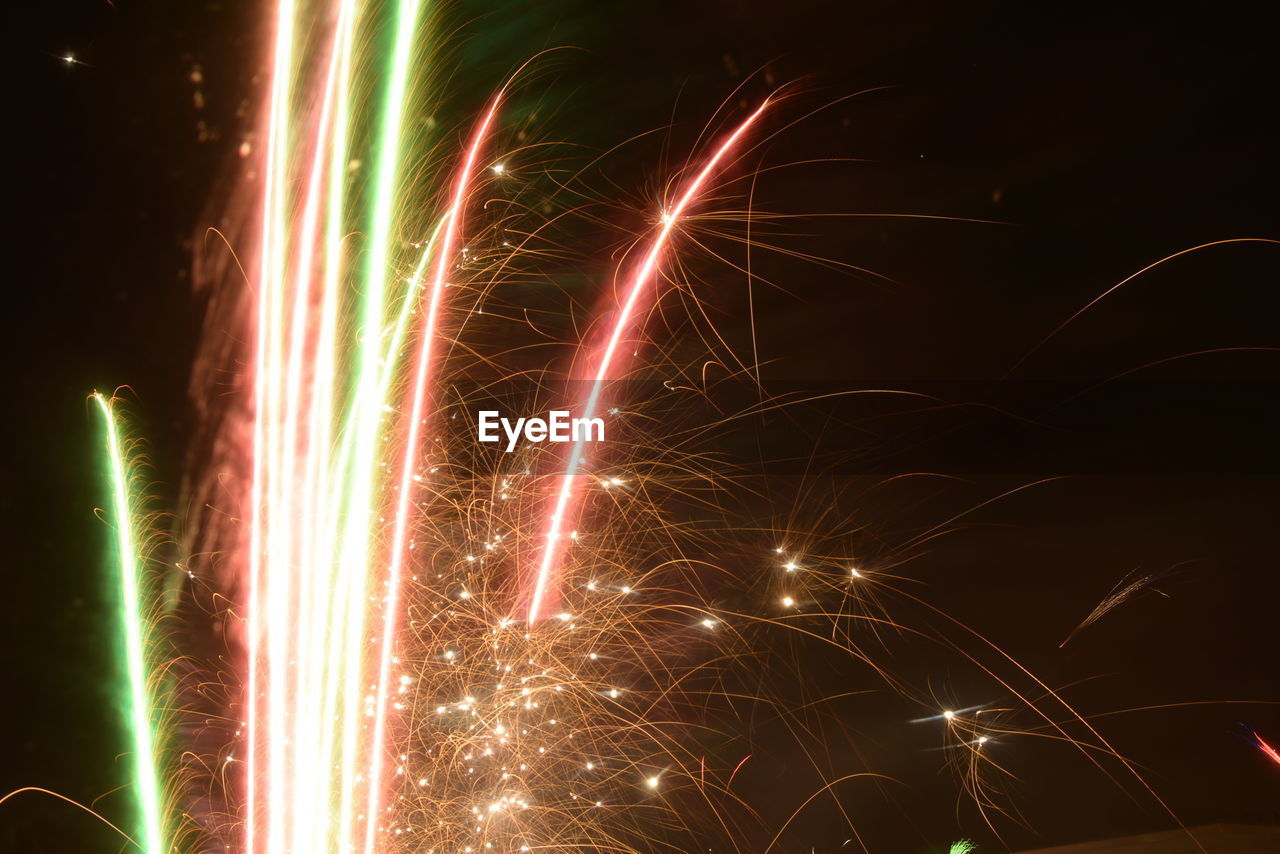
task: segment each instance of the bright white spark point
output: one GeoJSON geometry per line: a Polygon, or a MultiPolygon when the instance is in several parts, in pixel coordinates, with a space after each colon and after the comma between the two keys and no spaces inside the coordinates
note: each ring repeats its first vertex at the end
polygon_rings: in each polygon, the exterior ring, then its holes
{"type": "Polygon", "coordinates": [[[791,607],[795,604],[795,600],[792,597],[788,596],[782,599],[782,604],[786,607],[791,607]]]}
{"type": "Polygon", "coordinates": [[[850,573],[852,577],[862,577],[862,575],[857,568],[850,568],[850,573]]]}
{"type": "Polygon", "coordinates": [[[653,789],[657,788],[660,782],[658,776],[654,776],[647,779],[646,784],[649,788],[653,789]]]}
{"type": "Polygon", "coordinates": [[[947,710],[943,712],[944,719],[950,720],[954,718],[955,714],[952,710],[947,710]]]}
{"type": "Polygon", "coordinates": [[[987,742],[988,741],[988,737],[984,736],[980,736],[977,740],[978,744],[983,744],[987,742]]]}
{"type": "Polygon", "coordinates": [[[786,571],[791,572],[797,569],[797,565],[793,562],[788,562],[785,566],[786,571]]]}
{"type": "Polygon", "coordinates": [[[503,163],[499,163],[492,166],[492,170],[495,174],[502,175],[505,171],[505,166],[503,163]]]}
{"type": "Polygon", "coordinates": [[[704,619],[700,624],[709,629],[715,627],[715,621],[708,619],[704,619]]]}

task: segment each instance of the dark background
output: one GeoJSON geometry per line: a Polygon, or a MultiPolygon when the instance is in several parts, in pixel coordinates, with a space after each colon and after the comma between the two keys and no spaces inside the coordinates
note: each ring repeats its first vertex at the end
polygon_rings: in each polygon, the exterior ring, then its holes
{"type": "MultiPolygon", "coordinates": [[[[1020,357],[1081,305],[1146,264],[1199,243],[1237,237],[1279,238],[1275,29],[1248,4],[752,3],[463,4],[450,13],[474,36],[462,54],[478,73],[450,97],[474,104],[518,60],[554,43],[586,48],[556,80],[573,105],[550,123],[560,137],[600,146],[675,121],[670,145],[684,147],[745,72],[803,85],[813,105],[872,87],[891,87],[832,107],[771,143],[770,162],[853,156],[869,161],[793,170],[764,189],[759,204],[790,212],[907,213],[1001,221],[1002,225],[874,218],[814,220],[805,248],[891,276],[889,286],[802,265],[786,269],[791,296],[765,296],[760,345],[780,383],[940,382],[953,390],[1005,379],[1020,357]]],[[[245,125],[236,112],[259,96],[256,4],[101,1],[34,3],[9,20],[7,333],[6,437],[0,507],[6,542],[0,648],[6,670],[0,790],[41,785],[88,804],[124,782],[123,748],[106,684],[112,671],[109,596],[101,558],[108,531],[91,514],[103,499],[88,392],[129,384],[161,498],[176,501],[190,428],[186,389],[202,309],[188,282],[192,240],[210,220],[209,200],[223,193],[245,125]]],[[[927,505],[899,497],[866,511],[890,542],[1009,487],[1055,473],[1073,476],[1000,503],[911,565],[931,601],[988,635],[1056,687],[1094,676],[1071,695],[1089,714],[1171,702],[1275,700],[1277,354],[1257,351],[1195,357],[1141,376],[1165,384],[1133,407],[1119,397],[1068,411],[1069,434],[1006,457],[988,447],[979,466],[961,443],[930,462],[964,470],[970,481],[927,505]],[[1056,646],[1125,572],[1177,568],[1164,593],[1129,603],[1059,651],[1056,646]]],[[[1004,823],[1001,843],[958,800],[953,780],[938,772],[937,737],[874,705],[854,712],[868,764],[901,780],[894,803],[849,789],[847,805],[875,851],[928,851],[966,833],[993,851],[1172,827],[1148,796],[1126,797],[1078,757],[1012,741],[999,747],[1024,781],[1010,791],[1032,830],[1004,823]]],[[[1012,374],[1015,381],[1088,384],[1172,355],[1219,348],[1276,346],[1278,246],[1240,244],[1208,249],[1155,270],[1101,303],[1012,374]]],[[[1105,717],[1098,722],[1186,823],[1280,823],[1280,769],[1237,735],[1240,720],[1280,744],[1280,715],[1272,706],[1219,703],[1105,717]]],[[[2,851],[115,851],[118,841],[86,815],[36,794],[0,806],[2,851]]],[[[894,669],[958,706],[1003,702],[988,683],[925,653],[905,651],[894,669]]],[[[849,836],[835,816],[818,809],[783,849],[833,851],[849,836]]],[[[743,790],[767,801],[772,779],[767,745],[741,776],[743,790]]],[[[832,687],[864,679],[826,661],[832,687]]],[[[102,801],[107,816],[124,814],[119,795],[102,801]]],[[[1000,393],[1026,404],[1025,384],[1000,393]]]]}

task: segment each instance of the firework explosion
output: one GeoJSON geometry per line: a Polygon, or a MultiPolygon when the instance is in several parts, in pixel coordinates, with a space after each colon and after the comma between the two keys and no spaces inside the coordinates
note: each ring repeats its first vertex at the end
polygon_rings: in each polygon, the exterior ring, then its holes
{"type": "MultiPolygon", "coordinates": [[[[283,2],[278,8],[264,163],[256,289],[251,511],[245,591],[247,664],[244,733],[244,847],[249,851],[389,849],[398,836],[411,848],[632,848],[608,835],[591,813],[616,802],[619,783],[654,791],[665,785],[660,766],[641,775],[627,742],[643,738],[643,712],[620,712],[622,689],[610,678],[624,660],[619,643],[637,619],[616,603],[584,601],[552,620],[541,619],[564,585],[562,529],[578,511],[583,448],[575,446],[551,505],[531,589],[493,557],[520,554],[527,524],[514,518],[542,505],[540,482],[479,485],[456,473],[465,469],[439,434],[445,409],[444,363],[485,284],[481,250],[466,246],[483,181],[505,171],[482,160],[501,115],[501,91],[477,120],[460,156],[441,170],[440,194],[406,180],[419,167],[405,131],[413,89],[421,84],[423,44],[430,44],[419,2],[400,2],[375,24],[389,26],[389,62],[373,80],[352,71],[372,12],[351,1],[318,7],[283,2]],[[411,252],[402,252],[406,215],[431,211],[411,252]],[[366,156],[373,166],[368,188],[352,184],[352,163],[366,156]],[[367,125],[352,103],[377,103],[377,116],[367,125]],[[502,512],[488,508],[479,491],[502,492],[502,512]],[[468,515],[465,532],[439,520],[468,515]],[[419,650],[435,652],[436,662],[413,661],[419,650]]],[[[634,336],[638,302],[659,272],[671,233],[723,166],[729,166],[763,104],[731,130],[683,185],[628,285],[580,412],[595,415],[620,342],[634,336]]]]}
{"type": "MultiPolygon", "coordinates": [[[[221,276],[251,299],[230,325],[244,352],[208,340],[195,385],[235,370],[239,392],[213,428],[223,467],[209,464],[199,496],[214,511],[195,523],[193,559],[221,568],[208,608],[225,622],[231,670],[170,654],[159,635],[137,451],[126,440],[113,399],[92,397],[104,417],[128,715],[137,817],[129,839],[142,851],[381,852],[785,850],[811,804],[828,798],[850,829],[856,827],[844,800],[851,786],[880,787],[882,775],[839,758],[827,743],[849,733],[819,708],[865,690],[815,697],[803,673],[771,674],[770,650],[809,644],[838,649],[942,735],[945,763],[991,833],[1019,817],[1003,785],[1017,777],[996,751],[1014,738],[1065,744],[1119,784],[1164,804],[1086,717],[999,647],[905,589],[895,567],[965,513],[921,533],[894,560],[863,560],[843,519],[767,526],[752,517],[762,493],[709,451],[716,437],[793,402],[768,397],[755,358],[740,358],[711,323],[682,250],[758,239],[732,209],[786,99],[773,90],[722,108],[674,166],[642,179],[664,190],[608,263],[572,252],[571,215],[535,196],[533,175],[553,172],[506,122],[525,69],[500,84],[473,116],[446,134],[421,118],[439,104],[441,30],[424,1],[280,0],[271,17],[270,77],[262,125],[244,151],[243,188],[254,196],[244,235],[228,241],[243,265],[221,276]],[[900,680],[879,663],[889,636],[930,644],[988,676],[1003,704],[960,708],[900,680]],[[482,407],[532,413],[560,409],[605,422],[607,445],[518,443],[510,453],[479,446],[469,430],[482,407]],[[773,727],[772,746],[820,781],[787,802],[781,821],[748,801],[739,774],[761,764],[752,734],[773,727]],[[751,402],[737,409],[714,404],[706,366],[723,369],[751,402]],[[592,296],[573,300],[544,284],[568,263],[584,268],[592,296]],[[169,701],[203,728],[171,751],[169,701]]],[[[1156,575],[1125,579],[1066,639],[1149,587],[1156,575]]]]}

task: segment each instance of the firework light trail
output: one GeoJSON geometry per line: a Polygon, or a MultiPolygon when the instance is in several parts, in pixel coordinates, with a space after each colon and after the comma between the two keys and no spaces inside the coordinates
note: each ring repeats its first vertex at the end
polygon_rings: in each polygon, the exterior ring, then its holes
{"type": "Polygon", "coordinates": [[[124,699],[133,751],[133,773],[142,821],[141,845],[147,854],[161,854],[167,850],[162,807],[162,789],[158,774],[155,712],[148,686],[147,649],[149,628],[145,613],[143,585],[144,562],[139,550],[138,537],[137,498],[133,493],[135,478],[131,457],[122,440],[122,429],[113,401],[99,392],[91,395],[104,421],[105,453],[111,489],[111,516],[115,531],[115,556],[117,564],[121,607],[120,622],[123,628],[128,691],[124,699]]]}
{"type": "MultiPolygon", "coordinates": [[[[422,3],[404,0],[382,15],[348,0],[321,10],[284,0],[277,7],[262,187],[257,287],[251,509],[247,584],[248,658],[245,736],[245,848],[249,851],[376,849],[387,811],[388,733],[405,677],[396,671],[401,588],[419,510],[413,496],[425,479],[422,443],[435,381],[433,365],[442,305],[466,222],[465,213],[481,152],[497,115],[497,97],[481,116],[452,179],[447,201],[408,276],[395,234],[404,200],[404,129],[411,90],[420,67],[422,3]],[[352,77],[352,47],[365,29],[371,30],[390,21],[389,59],[372,91],[352,77]],[[374,164],[368,191],[353,191],[348,182],[354,155],[367,150],[374,164]],[[368,131],[350,107],[356,99],[373,100],[381,113],[368,131]],[[361,265],[348,264],[353,227],[363,230],[361,265]],[[387,293],[397,280],[408,284],[397,310],[387,293]],[[341,321],[354,312],[357,325],[341,321]]],[[[612,336],[599,355],[587,411],[595,411],[617,349],[658,266],[674,226],[765,108],[763,104],[725,139],[685,187],[632,279],[612,336]]],[[[536,621],[555,556],[547,552],[528,614],[536,621]]],[[[558,498],[564,519],[573,490],[566,486],[558,498]]]]}
{"type": "Polygon", "coordinates": [[[363,851],[375,851],[381,819],[395,653],[400,589],[414,513],[413,490],[422,480],[421,432],[432,395],[432,356],[441,304],[461,236],[470,181],[497,110],[497,98],[479,121],[454,181],[451,198],[408,276],[396,272],[406,261],[395,253],[404,182],[404,128],[420,47],[421,3],[407,0],[391,10],[391,49],[379,93],[380,116],[366,138],[349,104],[371,92],[352,91],[351,53],[360,30],[382,24],[369,9],[344,1],[327,10],[328,29],[315,45],[308,44],[308,9],[287,1],[278,5],[262,199],[257,293],[252,507],[248,588],[245,844],[247,851],[340,850],[362,840],[363,851]],[[348,189],[354,151],[372,151],[374,166],[369,192],[348,189]],[[417,355],[402,405],[394,406],[397,376],[406,369],[406,344],[416,341],[417,355]],[[349,233],[364,222],[364,255],[358,268],[347,264],[349,233]],[[387,298],[391,282],[407,284],[397,309],[387,298]],[[394,448],[402,448],[395,482],[383,477],[395,458],[394,448]],[[392,516],[389,545],[384,547],[384,509],[392,516]],[[360,319],[354,329],[340,318],[353,313],[360,319]],[[434,258],[428,283],[421,275],[434,258]]]}
{"type": "MultiPolygon", "coordinates": [[[[708,770],[705,755],[655,722],[680,719],[712,699],[674,686],[696,681],[699,664],[674,665],[694,647],[659,640],[694,625],[708,644],[724,619],[701,600],[669,601],[662,619],[629,593],[646,585],[671,591],[697,586],[675,566],[698,567],[675,545],[654,483],[647,503],[633,502],[620,524],[601,519],[583,566],[563,567],[566,536],[594,479],[583,477],[584,443],[574,442],[556,477],[550,515],[538,480],[524,478],[540,458],[534,449],[495,481],[470,449],[438,436],[452,377],[446,355],[495,284],[496,268],[472,260],[469,210],[483,188],[482,155],[496,134],[501,90],[471,124],[468,140],[441,175],[423,159],[415,96],[423,88],[430,42],[424,4],[415,0],[374,7],[348,0],[319,5],[282,0],[277,8],[261,185],[254,323],[251,512],[246,561],[247,663],[244,730],[243,846],[249,852],[376,851],[401,848],[650,850],[662,835],[697,837],[678,810],[645,801],[695,789],[711,821],[726,822],[709,793],[729,788],[741,766],[708,770]],[[593,573],[635,564],[639,555],[661,566],[601,587],[593,573]],[[612,804],[664,810],[661,830],[612,804]],[[386,60],[374,70],[363,66],[369,44],[386,60]]],[[[771,102],[766,98],[691,166],[636,264],[620,270],[619,301],[594,324],[605,334],[578,345],[585,393],[574,415],[590,420],[626,363],[620,351],[638,338],[677,230],[706,198],[715,176],[736,158],[771,102]]],[[[673,477],[671,497],[686,489],[673,477]]]]}
{"type": "MultiPolygon", "coordinates": [[[[617,350],[624,337],[631,332],[640,301],[657,272],[673,231],[691,205],[695,203],[713,173],[736,148],[740,140],[770,104],[766,99],[725,138],[689,182],[674,204],[662,214],[660,229],[625,289],[625,297],[616,312],[611,331],[598,354],[590,358],[594,366],[588,375],[589,391],[579,410],[578,418],[591,419],[597,414],[604,385],[613,375],[617,350]]],[[[586,435],[572,446],[551,513],[546,523],[546,531],[527,609],[527,621],[535,624],[543,612],[544,601],[549,595],[554,596],[554,580],[563,550],[563,533],[566,523],[573,515],[573,503],[578,489],[576,475],[583,462],[586,435]]]]}
{"type": "Polygon", "coordinates": [[[315,19],[327,21],[328,35],[315,46],[306,44],[311,12],[285,0],[278,6],[262,203],[255,384],[253,511],[248,604],[249,646],[245,843],[247,850],[338,850],[356,835],[361,778],[354,768],[374,763],[367,758],[364,636],[372,566],[375,444],[382,429],[381,372],[387,255],[400,150],[400,130],[421,4],[407,1],[396,9],[391,57],[382,98],[382,120],[370,144],[377,153],[366,268],[361,281],[360,328],[352,332],[339,318],[351,309],[343,243],[350,226],[345,204],[350,142],[358,127],[350,109],[351,50],[361,11],[353,2],[339,2],[315,19]],[[317,262],[324,264],[320,297],[313,298],[317,262]],[[309,70],[319,56],[322,71],[309,70]]]}
{"type": "Polygon", "coordinates": [[[1262,738],[1256,731],[1249,730],[1252,739],[1259,750],[1270,760],[1280,766],[1280,751],[1262,738]]]}
{"type": "MultiPolygon", "coordinates": [[[[507,286],[527,275],[545,284],[540,263],[566,245],[554,206],[512,178],[514,159],[484,160],[501,143],[500,115],[520,113],[510,79],[465,126],[466,144],[430,151],[422,102],[431,85],[434,28],[424,0],[279,0],[272,16],[269,93],[262,112],[263,145],[245,179],[256,193],[249,307],[241,319],[248,353],[241,430],[224,428],[243,455],[241,508],[248,532],[224,535],[235,566],[244,659],[230,713],[240,725],[218,762],[235,831],[209,830],[218,848],[262,854],[361,851],[688,851],[724,841],[723,850],[772,850],[810,805],[827,796],[852,830],[839,786],[877,773],[837,766],[803,709],[755,678],[731,688],[740,659],[751,670],[780,633],[837,647],[918,707],[964,752],[965,787],[987,824],[995,750],[1047,726],[1091,758],[1134,770],[1064,700],[997,648],[989,667],[964,645],[986,640],[934,638],[1022,702],[1036,724],[1014,727],[1015,710],[976,706],[938,713],[936,699],[917,694],[877,665],[853,629],[924,636],[888,614],[886,600],[931,608],[891,586],[896,576],[858,561],[855,543],[796,524],[722,521],[724,473],[699,452],[666,444],[689,398],[630,402],[651,424],[609,450],[629,481],[590,473],[583,435],[562,454],[527,443],[495,465],[468,432],[442,428],[470,415],[467,383],[494,366],[506,388],[536,371],[511,355],[524,349],[534,290],[507,286]],[[740,730],[745,705],[752,717],[772,718],[817,780],[774,834],[745,793],[768,760],[740,730]],[[710,506],[719,523],[682,518],[694,506],[710,506]],[[1065,731],[1076,722],[1087,732],[1078,741],[1065,731]],[[761,531],[780,538],[757,551],[761,531]]],[[[665,298],[660,277],[680,262],[673,244],[694,210],[709,206],[716,178],[745,156],[771,95],[664,184],[675,189],[651,233],[629,246],[613,273],[616,294],[580,335],[559,304],[541,316],[575,331],[545,336],[574,355],[545,365],[568,364],[577,419],[594,419],[642,347],[654,354],[645,364],[682,375],[730,350],[723,337],[700,328],[680,344],[646,338],[645,319],[665,298]]],[[[110,399],[93,395],[106,423],[121,582],[135,776],[147,854],[170,851],[147,670],[148,632],[131,459],[110,399]]]]}
{"type": "MultiPolygon", "coordinates": [[[[462,215],[479,152],[496,114],[498,103],[496,98],[479,123],[458,174],[442,237],[435,251],[437,259],[428,289],[427,303],[411,387],[411,400],[407,409],[408,426],[398,486],[383,619],[384,625],[380,648],[368,805],[366,816],[379,815],[383,758],[383,738],[385,733],[390,671],[393,660],[393,644],[398,622],[396,618],[401,580],[405,564],[414,482],[422,480],[420,444],[431,373],[431,365],[441,300],[452,264],[453,248],[462,229],[462,215]]],[[[377,823],[369,820],[366,829],[365,852],[372,854],[377,823]]]]}

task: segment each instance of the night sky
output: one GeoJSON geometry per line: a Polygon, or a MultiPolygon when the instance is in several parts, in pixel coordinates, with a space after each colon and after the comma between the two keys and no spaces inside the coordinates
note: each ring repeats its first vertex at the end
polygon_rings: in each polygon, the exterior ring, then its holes
{"type": "MultiPolygon", "coordinates": [[[[814,215],[773,238],[780,245],[875,271],[881,278],[781,260],[760,261],[787,289],[759,295],[759,349],[772,359],[764,374],[775,390],[897,387],[985,405],[937,415],[894,411],[863,432],[841,427],[867,412],[835,406],[798,415],[805,448],[771,447],[771,455],[823,455],[829,488],[866,527],[868,553],[887,562],[920,532],[1017,485],[1063,476],[984,508],[897,571],[921,582],[912,591],[987,637],[1091,715],[1169,704],[1171,708],[1098,717],[1095,722],[1185,823],[1280,823],[1280,769],[1240,736],[1242,723],[1280,744],[1275,632],[1280,351],[1277,323],[1280,246],[1244,242],[1205,249],[1151,271],[1108,297],[1023,362],[1019,360],[1076,310],[1134,272],[1177,251],[1226,238],[1280,238],[1276,30],[1246,3],[1053,5],[1033,3],[593,2],[454,3],[461,75],[444,112],[465,117],[518,62],[551,45],[576,45],[548,72],[542,133],[600,150],[647,130],[661,133],[616,155],[608,173],[638,200],[653,196],[655,158],[677,159],[737,85],[752,99],[785,82],[795,87],[769,130],[826,105],[761,151],[762,166],[820,160],[762,178],[754,203],[763,210],[814,215]],[[1120,578],[1133,571],[1161,573],[1160,583],[1057,648],[1120,578]],[[890,474],[928,470],[958,479],[858,495],[890,474]],[[1094,393],[1094,384],[1165,359],[1208,350],[1224,351],[1163,363],[1094,393]],[[922,214],[926,219],[822,215],[922,214]]],[[[92,514],[104,501],[88,392],[128,385],[162,505],[177,510],[193,426],[187,388],[204,306],[191,292],[191,255],[235,174],[238,147],[261,92],[258,3],[52,1],[9,12],[9,192],[7,437],[0,505],[8,548],[1,623],[6,682],[0,791],[42,785],[86,804],[125,783],[124,742],[110,698],[110,607],[102,557],[108,531],[92,514]]],[[[872,851],[930,852],[965,834],[993,852],[1168,828],[1175,820],[1130,782],[1121,791],[1077,752],[1011,737],[998,750],[1022,782],[1006,788],[1022,822],[1002,822],[1000,841],[976,817],[940,765],[938,732],[907,721],[930,712],[880,695],[834,705],[829,756],[863,763],[899,782],[845,791],[841,799],[872,851]]],[[[79,811],[36,794],[0,806],[0,851],[117,851],[116,837],[79,811]]],[[[884,650],[893,673],[933,692],[941,709],[1009,701],[956,657],[905,640],[884,650]]],[[[741,776],[741,793],[778,824],[786,755],[766,738],[741,776]]],[[[776,851],[835,851],[850,836],[836,810],[817,806],[776,851]]],[[[827,692],[883,688],[867,670],[828,652],[797,650],[827,692]]],[[[742,343],[747,328],[726,297],[726,334],[742,343]]],[[[800,483],[801,467],[779,461],[768,470],[778,482],[800,483]]],[[[118,794],[100,804],[109,817],[126,810],[118,794]]]]}

